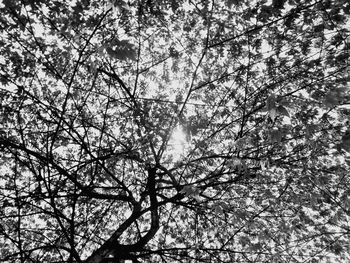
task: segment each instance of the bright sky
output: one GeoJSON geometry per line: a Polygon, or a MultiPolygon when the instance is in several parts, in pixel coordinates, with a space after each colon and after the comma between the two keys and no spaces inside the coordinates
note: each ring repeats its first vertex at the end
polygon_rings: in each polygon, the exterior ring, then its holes
{"type": "Polygon", "coordinates": [[[185,153],[185,149],[188,142],[187,142],[186,138],[186,134],[181,126],[179,126],[179,125],[175,127],[173,131],[168,144],[169,154],[173,156],[173,161],[175,162],[179,160],[185,153]]]}

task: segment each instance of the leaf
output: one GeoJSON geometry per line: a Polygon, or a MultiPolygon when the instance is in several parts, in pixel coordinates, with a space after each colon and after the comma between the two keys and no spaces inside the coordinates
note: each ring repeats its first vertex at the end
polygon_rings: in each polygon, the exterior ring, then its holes
{"type": "Polygon", "coordinates": [[[245,145],[245,138],[241,138],[237,139],[234,143],[234,145],[238,150],[243,149],[243,148],[245,145]]]}
{"type": "Polygon", "coordinates": [[[10,0],[3,0],[3,4],[5,5],[5,8],[12,10],[10,9],[14,9],[14,7],[18,7],[15,5],[17,5],[16,1],[10,0]]]}
{"type": "Polygon", "coordinates": [[[269,168],[270,164],[269,166],[269,160],[265,159],[267,160],[260,160],[260,164],[261,170],[265,170],[269,168]]]}
{"type": "Polygon", "coordinates": [[[267,111],[269,111],[276,108],[276,98],[274,94],[270,95],[267,99],[266,104],[267,111]]]}
{"type": "Polygon", "coordinates": [[[192,186],[187,185],[185,186],[184,186],[182,190],[179,192],[182,193],[189,197],[189,196],[192,197],[196,198],[198,196],[199,192],[200,191],[196,188],[192,186]]]}
{"type": "Polygon", "coordinates": [[[277,142],[277,143],[281,142],[282,138],[282,133],[278,130],[271,130],[270,132],[270,136],[271,142],[277,142]]]}
{"type": "Polygon", "coordinates": [[[277,113],[280,115],[290,117],[289,113],[285,107],[281,105],[280,104],[277,108],[277,113]]]}
{"type": "Polygon", "coordinates": [[[214,209],[215,213],[219,214],[223,214],[223,209],[220,205],[216,205],[214,209]]]}
{"type": "Polygon", "coordinates": [[[276,10],[273,9],[273,7],[266,5],[262,5],[260,9],[260,12],[257,17],[261,22],[266,23],[270,18],[271,20],[271,18],[276,10]]]}
{"type": "Polygon", "coordinates": [[[110,46],[107,46],[105,49],[108,55],[113,58],[121,60],[125,60],[129,59],[132,60],[136,60],[136,52],[133,45],[126,40],[123,40],[119,41],[118,39],[114,39],[110,44],[110,46]]]}
{"type": "Polygon", "coordinates": [[[216,206],[220,206],[222,209],[226,211],[230,209],[230,205],[226,202],[224,201],[220,201],[216,203],[216,206]]]}
{"type": "Polygon", "coordinates": [[[228,161],[228,167],[233,168],[235,168],[241,165],[241,160],[239,158],[235,157],[234,157],[228,161]]]}
{"type": "Polygon", "coordinates": [[[276,108],[272,108],[269,112],[269,115],[272,120],[274,120],[275,119],[277,115],[277,111],[276,108]]]}
{"type": "Polygon", "coordinates": [[[337,105],[346,97],[346,93],[349,91],[348,87],[338,87],[327,92],[324,99],[324,104],[329,107],[332,107],[337,105]]]}
{"type": "Polygon", "coordinates": [[[227,5],[230,9],[232,6],[238,6],[239,5],[241,0],[227,0],[227,5]]]}
{"type": "Polygon", "coordinates": [[[350,14],[350,3],[348,3],[344,5],[343,8],[344,13],[348,15],[350,14]]]}
{"type": "Polygon", "coordinates": [[[273,0],[272,3],[273,7],[278,9],[282,9],[283,8],[286,1],[287,0],[273,0]]]}
{"type": "Polygon", "coordinates": [[[113,9],[113,12],[118,11],[120,13],[124,10],[128,10],[130,9],[128,5],[124,1],[120,0],[110,0],[107,6],[107,9],[113,9]]]}
{"type": "Polygon", "coordinates": [[[347,130],[345,134],[343,135],[341,143],[341,147],[346,151],[350,153],[350,130],[347,130]]]}

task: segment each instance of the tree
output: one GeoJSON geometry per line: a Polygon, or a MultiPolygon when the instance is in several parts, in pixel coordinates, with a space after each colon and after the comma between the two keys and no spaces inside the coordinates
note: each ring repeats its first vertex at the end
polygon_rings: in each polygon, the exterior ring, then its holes
{"type": "Polygon", "coordinates": [[[350,183],[349,174],[349,27],[350,3],[345,0],[279,0],[267,1],[229,0],[225,1],[125,0],[104,1],[88,0],[67,1],[23,0],[4,0],[0,7],[1,16],[0,75],[1,86],[0,167],[0,261],[5,262],[69,262],[90,263],[131,261],[136,262],[347,262],[349,258],[350,183]]]}

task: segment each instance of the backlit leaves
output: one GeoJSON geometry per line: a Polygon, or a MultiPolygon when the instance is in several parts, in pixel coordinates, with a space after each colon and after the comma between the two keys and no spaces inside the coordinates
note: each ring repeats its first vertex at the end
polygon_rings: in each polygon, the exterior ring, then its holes
{"type": "Polygon", "coordinates": [[[112,58],[120,60],[125,60],[129,59],[132,60],[136,60],[136,52],[133,46],[127,40],[123,40],[113,39],[112,41],[104,45],[102,50],[105,50],[108,55],[112,58]]]}
{"type": "Polygon", "coordinates": [[[340,87],[338,88],[332,89],[327,92],[324,99],[324,104],[329,107],[336,106],[342,103],[348,103],[350,98],[349,92],[349,88],[347,87],[340,87]]]}
{"type": "Polygon", "coordinates": [[[131,260],[143,262],[326,262],[330,258],[336,262],[349,262],[348,245],[349,169],[348,106],[349,102],[348,1],[299,1],[290,0],[256,1],[238,0],[216,1],[86,1],[14,1],[0,4],[0,78],[1,82],[0,167],[0,232],[0,262],[94,262],[131,260]]]}

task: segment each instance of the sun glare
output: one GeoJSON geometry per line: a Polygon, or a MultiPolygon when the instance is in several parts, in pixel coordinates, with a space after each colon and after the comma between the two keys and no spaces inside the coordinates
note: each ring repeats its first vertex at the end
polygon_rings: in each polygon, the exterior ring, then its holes
{"type": "Polygon", "coordinates": [[[187,141],[186,140],[186,135],[181,126],[177,126],[173,131],[171,136],[169,142],[170,149],[173,155],[179,157],[184,154],[185,149],[187,141]]]}

